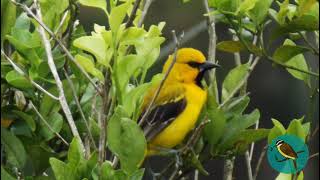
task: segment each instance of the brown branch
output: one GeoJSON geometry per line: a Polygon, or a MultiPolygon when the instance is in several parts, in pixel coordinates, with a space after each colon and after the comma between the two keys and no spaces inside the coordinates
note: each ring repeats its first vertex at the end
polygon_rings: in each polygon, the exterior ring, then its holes
{"type": "Polygon", "coordinates": [[[141,27],[144,21],[150,6],[154,0],[145,0],[145,3],[143,8],[142,13],[137,25],[139,27],[141,27]]]}
{"type": "Polygon", "coordinates": [[[157,99],[164,84],[164,83],[172,69],[176,61],[177,52],[180,45],[180,44],[179,40],[183,37],[183,33],[180,37],[178,41],[178,39],[174,30],[173,29],[172,33],[174,40],[176,44],[176,45],[174,53],[173,60],[170,65],[166,73],[165,74],[164,78],[161,80],[160,84],[153,97],[147,108],[140,121],[139,122],[140,127],[146,120],[146,118],[149,114],[153,105],[154,105],[155,100],[157,99]]]}
{"type": "Polygon", "coordinates": [[[134,4],[133,8],[127,22],[125,27],[128,28],[132,26],[133,26],[133,22],[136,16],[137,11],[139,8],[139,6],[141,2],[141,0],[136,0],[134,4]]]}
{"type": "Polygon", "coordinates": [[[318,157],[319,156],[319,152],[316,153],[309,156],[309,160],[315,157],[318,157]]]}

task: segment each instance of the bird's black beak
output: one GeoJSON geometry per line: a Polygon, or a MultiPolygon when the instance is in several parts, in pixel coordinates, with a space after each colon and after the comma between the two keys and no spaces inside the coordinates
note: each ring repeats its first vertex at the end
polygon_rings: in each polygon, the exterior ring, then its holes
{"type": "Polygon", "coordinates": [[[219,68],[221,66],[210,61],[206,61],[200,65],[199,68],[200,72],[204,72],[211,69],[215,68],[219,68]]]}

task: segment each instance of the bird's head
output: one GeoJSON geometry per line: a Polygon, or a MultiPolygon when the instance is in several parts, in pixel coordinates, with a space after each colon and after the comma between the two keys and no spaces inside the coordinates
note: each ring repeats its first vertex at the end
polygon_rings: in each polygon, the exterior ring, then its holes
{"type": "Polygon", "coordinates": [[[284,142],[283,140],[277,140],[276,142],[276,146],[282,145],[284,142]]]}
{"type": "MultiPolygon", "coordinates": [[[[208,70],[212,69],[213,68],[219,67],[219,65],[213,63],[206,60],[205,56],[198,50],[191,48],[182,48],[177,51],[176,62],[170,72],[168,79],[170,79],[174,81],[177,81],[187,83],[195,83],[201,87],[201,81],[204,76],[204,73],[208,70]]],[[[163,68],[163,73],[166,73],[170,66],[174,58],[174,55],[170,55],[163,68]]]]}

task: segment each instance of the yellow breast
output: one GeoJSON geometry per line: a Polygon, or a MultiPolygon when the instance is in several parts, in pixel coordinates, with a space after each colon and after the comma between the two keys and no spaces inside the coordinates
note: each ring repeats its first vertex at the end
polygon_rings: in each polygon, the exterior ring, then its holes
{"type": "MultiPolygon", "coordinates": [[[[185,110],[167,127],[150,142],[148,146],[153,146],[167,148],[169,149],[181,143],[185,137],[194,127],[198,119],[201,110],[206,101],[207,97],[207,92],[194,84],[184,84],[185,91],[185,95],[187,103],[185,110]]],[[[154,154],[149,152],[148,154],[154,154]]]]}

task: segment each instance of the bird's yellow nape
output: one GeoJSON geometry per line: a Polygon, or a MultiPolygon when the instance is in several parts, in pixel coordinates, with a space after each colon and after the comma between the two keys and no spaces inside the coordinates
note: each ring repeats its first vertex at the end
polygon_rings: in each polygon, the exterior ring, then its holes
{"type": "MultiPolygon", "coordinates": [[[[204,63],[206,60],[206,59],[202,52],[196,49],[192,48],[182,48],[177,51],[176,63],[179,63],[186,64],[190,62],[204,63]]],[[[174,56],[173,54],[169,56],[169,57],[165,63],[164,67],[162,72],[165,73],[168,69],[174,58],[174,56]]]]}

